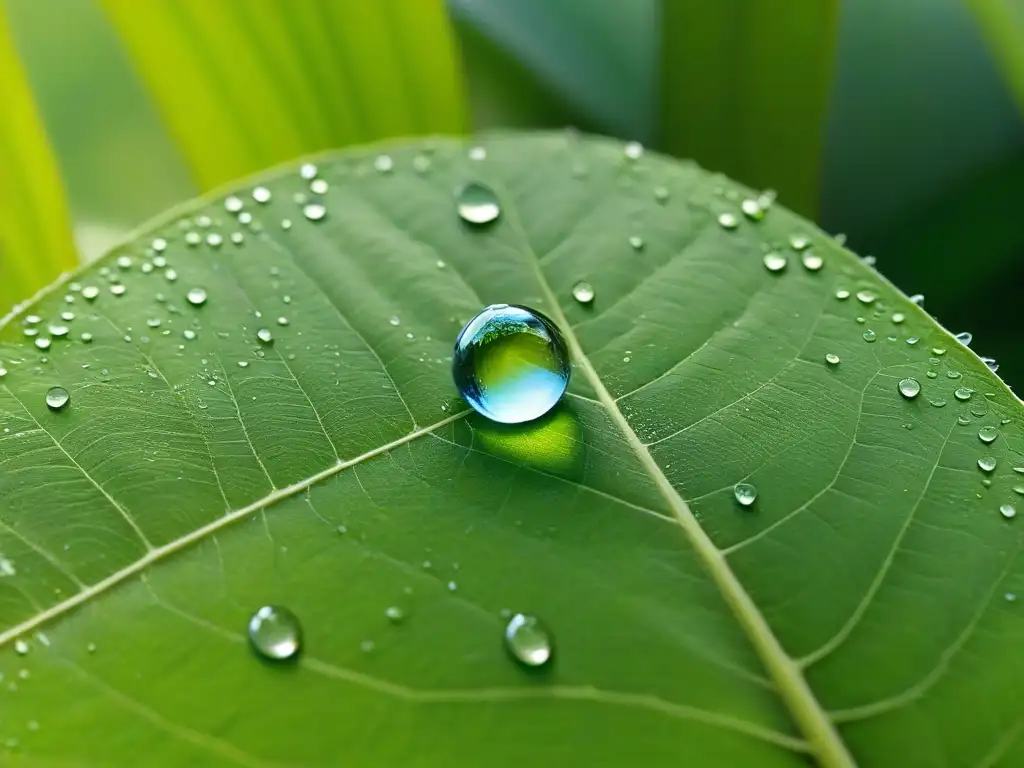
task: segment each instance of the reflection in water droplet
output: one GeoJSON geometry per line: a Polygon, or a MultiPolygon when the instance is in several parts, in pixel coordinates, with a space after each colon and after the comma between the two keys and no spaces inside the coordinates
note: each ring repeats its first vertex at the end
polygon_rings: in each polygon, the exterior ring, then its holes
{"type": "Polygon", "coordinates": [[[875,302],[878,296],[874,292],[867,290],[862,290],[857,292],[856,297],[861,303],[866,305],[875,302]]]}
{"type": "Polygon", "coordinates": [[[921,386],[919,382],[913,378],[905,378],[900,381],[898,385],[898,389],[901,395],[907,399],[914,399],[920,394],[921,386]]]}
{"type": "Polygon", "coordinates": [[[738,225],[738,218],[733,214],[728,212],[724,212],[717,217],[717,221],[722,228],[728,230],[734,230],[738,225]]]}
{"type": "Polygon", "coordinates": [[[782,271],[787,265],[788,261],[786,257],[776,252],[769,252],[764,255],[763,260],[764,265],[770,272],[777,273],[782,271]]]}
{"type": "Polygon", "coordinates": [[[497,196],[489,186],[476,182],[470,182],[457,190],[455,198],[456,206],[459,217],[470,224],[481,225],[493,222],[500,217],[500,208],[497,196]]]}
{"type": "Polygon", "coordinates": [[[997,460],[993,457],[987,456],[978,459],[977,463],[979,468],[983,471],[989,473],[993,472],[997,465],[997,460]]]}
{"type": "Polygon", "coordinates": [[[1014,506],[1010,504],[1002,504],[999,509],[1001,515],[1007,520],[1012,519],[1016,516],[1016,510],[1014,506]]]}
{"type": "Polygon", "coordinates": [[[965,402],[970,400],[973,394],[973,390],[969,388],[965,387],[959,387],[954,392],[954,396],[957,400],[965,402]]]}
{"type": "Polygon", "coordinates": [[[52,411],[59,411],[65,408],[70,403],[70,395],[68,391],[61,387],[52,387],[46,393],[45,398],[46,404],[52,411]]]}
{"type": "Polygon", "coordinates": [[[751,506],[757,498],[757,490],[754,485],[747,483],[739,483],[734,486],[734,497],[739,504],[745,507],[751,506]]]}
{"type": "Polygon", "coordinates": [[[204,289],[196,287],[189,290],[186,295],[186,299],[192,306],[201,306],[205,304],[208,298],[207,293],[204,289]]]}
{"type": "Polygon", "coordinates": [[[582,304],[589,304],[595,299],[595,294],[593,286],[588,281],[579,281],[572,287],[572,294],[576,301],[582,304]]]}
{"type": "Polygon", "coordinates": [[[516,423],[533,420],[548,412],[560,399],[568,386],[570,371],[569,352],[561,333],[553,321],[536,311],[525,307],[499,304],[486,307],[465,325],[456,338],[452,368],[454,381],[460,393],[475,410],[492,420],[504,423],[516,423]]]}
{"type": "Polygon", "coordinates": [[[969,332],[963,332],[955,335],[955,339],[959,342],[965,346],[969,346],[973,339],[973,335],[969,332]]]}
{"type": "Polygon", "coordinates": [[[825,355],[826,362],[831,366],[839,365],[840,361],[840,358],[837,354],[829,353],[825,355]]]}
{"type": "Polygon", "coordinates": [[[302,209],[304,217],[311,221],[321,221],[326,217],[327,211],[325,206],[319,203],[307,203],[302,209]]]}
{"type": "Polygon", "coordinates": [[[816,253],[808,250],[801,255],[801,260],[804,267],[809,271],[815,272],[820,270],[822,267],[824,262],[822,257],[816,253]]]}
{"type": "Polygon", "coordinates": [[[979,429],[978,436],[981,441],[986,444],[991,444],[996,440],[999,434],[995,426],[984,426],[979,429]]]}
{"type": "Polygon", "coordinates": [[[248,629],[249,638],[253,647],[262,657],[272,660],[285,660],[295,657],[301,646],[301,627],[297,617],[288,609],[280,606],[264,606],[254,613],[249,622],[248,629]]]}
{"type": "Polygon", "coordinates": [[[869,343],[875,341],[877,337],[876,333],[872,330],[869,329],[862,334],[863,339],[869,343]]]}
{"type": "Polygon", "coordinates": [[[552,640],[549,632],[536,617],[517,613],[509,621],[504,632],[506,648],[514,659],[525,666],[533,668],[541,667],[550,661],[553,653],[552,640]]]}

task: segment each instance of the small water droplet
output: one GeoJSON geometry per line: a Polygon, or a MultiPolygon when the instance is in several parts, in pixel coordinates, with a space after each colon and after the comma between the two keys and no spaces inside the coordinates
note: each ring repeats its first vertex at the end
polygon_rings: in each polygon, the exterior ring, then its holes
{"type": "Polygon", "coordinates": [[[493,222],[499,218],[500,210],[498,198],[491,188],[478,182],[471,182],[464,185],[457,190],[455,198],[456,206],[459,217],[470,224],[481,225],[493,222]]]}
{"type": "Polygon", "coordinates": [[[970,418],[965,414],[959,414],[956,422],[960,425],[967,425],[971,423],[970,418]]]}
{"type": "Polygon", "coordinates": [[[973,335],[969,332],[962,332],[955,335],[955,339],[959,342],[965,346],[970,346],[973,339],[973,335]]]}
{"type": "Polygon", "coordinates": [[[802,264],[808,271],[817,272],[823,267],[824,262],[822,257],[813,251],[807,250],[802,253],[801,258],[802,264]]]}
{"type": "Polygon", "coordinates": [[[739,483],[734,486],[734,497],[741,506],[748,507],[752,505],[755,501],[757,496],[757,490],[754,485],[747,483],[739,483]]]}
{"type": "Polygon", "coordinates": [[[760,221],[764,218],[765,213],[756,199],[747,198],[742,201],[740,206],[741,210],[746,217],[753,221],[760,221]]]}
{"type": "Polygon", "coordinates": [[[269,189],[263,186],[256,186],[252,192],[252,197],[257,203],[264,204],[271,200],[271,193],[269,189]]]}
{"type": "Polygon", "coordinates": [[[718,223],[723,229],[730,230],[734,230],[738,225],[738,219],[734,214],[727,212],[723,212],[717,218],[718,223]]]}
{"type": "Polygon", "coordinates": [[[27,655],[30,649],[28,643],[22,639],[17,639],[14,644],[14,649],[16,653],[21,656],[27,655]]]}
{"type": "Polygon", "coordinates": [[[994,457],[988,456],[986,457],[978,458],[977,464],[980,469],[986,473],[990,473],[994,471],[997,465],[997,461],[994,457]]]}
{"type": "Polygon", "coordinates": [[[394,167],[393,159],[389,155],[383,154],[376,157],[374,161],[374,169],[380,173],[391,173],[394,167]]]}
{"type": "Polygon", "coordinates": [[[917,337],[909,337],[905,342],[909,345],[915,345],[919,342],[919,338],[917,337]]]}
{"type": "Polygon", "coordinates": [[[640,251],[644,246],[644,242],[642,237],[635,235],[628,237],[628,242],[631,247],[635,250],[640,251]]]}
{"type": "Polygon", "coordinates": [[[364,653],[368,654],[373,652],[375,649],[375,644],[372,640],[368,639],[363,639],[360,644],[360,650],[364,653]]]}
{"type": "Polygon", "coordinates": [[[995,374],[998,370],[1000,366],[994,358],[986,357],[981,357],[981,361],[995,374]]]}
{"type": "Polygon", "coordinates": [[[877,296],[874,292],[867,290],[862,290],[857,292],[856,297],[861,303],[866,305],[874,302],[877,300],[877,296]]]}
{"type": "Polygon", "coordinates": [[[770,272],[775,273],[781,272],[787,265],[788,261],[786,257],[780,253],[772,251],[764,255],[763,260],[763,264],[770,272]]]}
{"type": "Polygon", "coordinates": [[[926,372],[926,376],[933,379],[937,377],[938,373],[933,370],[929,370],[927,371],[926,372]]]}
{"type": "Polygon", "coordinates": [[[301,178],[308,181],[314,179],[318,174],[318,169],[316,165],[312,163],[305,163],[300,166],[299,173],[301,178]]]}
{"type": "Polygon", "coordinates": [[[427,173],[431,167],[431,159],[425,155],[416,155],[412,161],[412,166],[415,172],[421,174],[427,173]]]}
{"type": "Polygon", "coordinates": [[[198,337],[194,330],[188,329],[184,329],[182,336],[187,340],[194,340],[198,337]]]}
{"type": "Polygon", "coordinates": [[[244,204],[240,197],[234,196],[228,196],[224,202],[224,206],[225,210],[231,213],[237,213],[242,210],[244,204]]]}
{"type": "Polygon", "coordinates": [[[487,153],[485,148],[481,146],[474,146],[469,149],[467,155],[470,160],[479,162],[485,160],[487,156],[487,153]]]}
{"type": "Polygon", "coordinates": [[[59,411],[67,407],[70,402],[70,394],[65,388],[59,387],[52,387],[46,392],[45,399],[46,404],[52,411],[59,411]]]}
{"type": "Polygon", "coordinates": [[[972,396],[974,391],[972,389],[965,387],[959,387],[954,392],[954,396],[957,400],[965,402],[970,400],[972,396]]]}
{"type": "Polygon", "coordinates": [[[112,284],[109,289],[110,293],[114,295],[119,297],[125,294],[127,289],[125,285],[120,283],[112,284]]]}
{"type": "Polygon", "coordinates": [[[327,193],[329,188],[328,182],[324,179],[314,179],[310,184],[310,191],[315,194],[322,195],[327,193]]]}
{"type": "Polygon", "coordinates": [[[593,286],[588,281],[579,281],[572,287],[572,294],[576,301],[582,304],[589,304],[595,299],[595,294],[593,286]]]}
{"type": "Polygon", "coordinates": [[[905,399],[914,399],[920,394],[921,386],[919,382],[913,378],[905,378],[898,382],[898,391],[905,399]]]}
{"type": "Polygon", "coordinates": [[[206,302],[208,297],[207,292],[202,288],[196,287],[189,290],[186,295],[186,299],[190,305],[198,307],[204,305],[206,302]]]}
{"type": "Polygon", "coordinates": [[[393,623],[401,623],[405,618],[405,613],[399,606],[389,606],[385,611],[385,616],[393,623]]]}
{"type": "Polygon", "coordinates": [[[166,239],[158,237],[152,240],[151,245],[152,250],[157,253],[161,253],[166,250],[168,244],[166,239]]]}
{"type": "Polygon", "coordinates": [[[960,372],[952,370],[947,370],[946,376],[951,379],[956,379],[960,378],[962,374],[960,372]]]}
{"type": "Polygon", "coordinates": [[[178,275],[176,271],[172,268],[165,269],[164,275],[165,279],[169,282],[174,282],[178,279],[178,275]]]}
{"type": "Polygon", "coordinates": [[[996,440],[999,434],[997,428],[989,425],[990,426],[984,426],[979,429],[978,436],[981,441],[986,444],[991,444],[996,440]]]}
{"type": "Polygon", "coordinates": [[[863,339],[869,343],[875,341],[877,337],[876,333],[872,330],[869,329],[862,334],[863,339]]]}
{"type": "Polygon", "coordinates": [[[302,209],[304,217],[311,221],[321,221],[326,217],[327,211],[324,205],[317,203],[308,203],[302,209]]]}
{"type": "Polygon", "coordinates": [[[54,338],[62,338],[67,336],[69,332],[69,326],[57,324],[50,324],[47,330],[54,338]]]}
{"type": "Polygon", "coordinates": [[[802,251],[810,247],[810,240],[806,235],[799,233],[794,233],[789,236],[789,244],[792,249],[798,251],[802,251]]]}
{"type": "Polygon", "coordinates": [[[220,233],[212,232],[206,235],[206,240],[207,244],[211,247],[218,248],[222,245],[223,239],[220,233]]]}
{"type": "Polygon", "coordinates": [[[395,326],[401,325],[400,324],[400,319],[396,316],[392,316],[389,320],[390,325],[395,326]]]}
{"type": "Polygon", "coordinates": [[[289,609],[279,606],[264,606],[255,612],[249,621],[248,632],[250,641],[254,649],[263,657],[272,660],[283,660],[295,657],[301,647],[301,627],[298,619],[289,609]]]}
{"type": "Polygon", "coordinates": [[[201,243],[202,239],[201,234],[195,231],[190,231],[185,234],[184,239],[186,245],[193,247],[197,246],[201,243]]]}
{"type": "Polygon", "coordinates": [[[836,291],[835,296],[838,300],[845,300],[849,298],[851,294],[849,290],[844,289],[840,289],[836,291]]]}
{"type": "Polygon", "coordinates": [[[465,325],[456,338],[452,368],[454,381],[460,393],[473,408],[483,415],[498,422],[515,423],[533,420],[548,412],[560,400],[568,385],[571,370],[567,346],[557,326],[543,314],[526,307],[495,304],[485,308],[465,325]]]}
{"type": "Polygon", "coordinates": [[[669,199],[670,194],[669,189],[663,186],[656,186],[653,191],[656,202],[663,204],[669,199]]]}
{"type": "Polygon", "coordinates": [[[287,317],[283,316],[278,316],[277,321],[278,325],[285,326],[289,325],[289,321],[287,317]]]}
{"type": "Polygon", "coordinates": [[[644,154],[644,149],[641,143],[636,141],[629,141],[624,146],[624,153],[627,158],[634,161],[639,159],[644,154]]]}
{"type": "Polygon", "coordinates": [[[535,668],[542,667],[551,660],[553,653],[551,634],[538,619],[534,616],[517,613],[511,617],[505,629],[504,637],[507,650],[516,661],[528,667],[535,668]]]}
{"type": "Polygon", "coordinates": [[[1014,485],[1013,488],[1014,492],[1018,494],[1019,495],[1024,495],[1024,485],[1014,485]]]}
{"type": "Polygon", "coordinates": [[[1000,506],[999,510],[1002,517],[1008,520],[1013,519],[1016,515],[1016,510],[1014,506],[1010,504],[1004,504],[1000,506]]]}
{"type": "Polygon", "coordinates": [[[271,331],[265,328],[262,328],[257,330],[256,336],[259,341],[265,344],[270,344],[274,341],[271,331]]]}
{"type": "Polygon", "coordinates": [[[82,296],[88,300],[91,301],[95,300],[98,296],[100,292],[99,287],[92,285],[88,285],[83,287],[82,292],[82,296]]]}
{"type": "Polygon", "coordinates": [[[892,313],[891,319],[894,324],[902,324],[905,320],[905,314],[898,312],[892,313]]]}
{"type": "Polygon", "coordinates": [[[44,351],[50,348],[52,342],[50,338],[46,337],[40,337],[35,339],[34,344],[37,348],[44,351]]]}
{"type": "Polygon", "coordinates": [[[944,399],[929,399],[929,403],[934,407],[940,408],[945,407],[947,403],[944,399]]]}
{"type": "Polygon", "coordinates": [[[826,362],[831,366],[837,366],[840,362],[840,358],[837,354],[829,353],[825,355],[826,362]]]}

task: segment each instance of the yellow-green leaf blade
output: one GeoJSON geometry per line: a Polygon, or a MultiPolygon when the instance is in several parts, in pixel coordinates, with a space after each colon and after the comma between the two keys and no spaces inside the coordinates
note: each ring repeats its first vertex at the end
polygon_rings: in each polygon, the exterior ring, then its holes
{"type": "Polygon", "coordinates": [[[102,0],[104,5],[203,189],[311,151],[400,135],[463,131],[465,125],[461,79],[443,3],[436,0],[410,3],[310,0],[293,4],[264,0],[242,3],[230,0],[102,0]]]}
{"type": "Polygon", "coordinates": [[[661,146],[679,157],[693,157],[706,167],[723,172],[751,186],[777,189],[786,205],[807,216],[817,212],[820,162],[833,63],[838,0],[795,0],[791,2],[723,2],[666,2],[663,9],[661,146]]]}
{"type": "Polygon", "coordinates": [[[1024,3],[1019,0],[965,0],[974,13],[993,50],[995,56],[1020,108],[1024,113],[1024,3]]]}
{"type": "Polygon", "coordinates": [[[4,314],[10,305],[28,296],[77,263],[60,175],[9,31],[3,9],[0,5],[0,86],[3,96],[4,114],[0,122],[0,314],[4,314]]]}

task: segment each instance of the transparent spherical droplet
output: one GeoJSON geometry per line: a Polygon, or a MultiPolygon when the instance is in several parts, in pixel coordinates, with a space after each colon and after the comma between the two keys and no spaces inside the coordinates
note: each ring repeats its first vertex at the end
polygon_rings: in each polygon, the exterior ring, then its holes
{"type": "Polygon", "coordinates": [[[719,226],[727,230],[734,230],[738,225],[738,219],[733,213],[725,212],[718,215],[717,219],[719,226]]]}
{"type": "Polygon", "coordinates": [[[249,621],[248,630],[250,642],[258,654],[269,660],[284,660],[294,658],[301,648],[302,637],[301,626],[298,619],[289,609],[279,606],[264,606],[255,612],[249,621]]]}
{"type": "Polygon", "coordinates": [[[327,210],[325,206],[319,203],[308,203],[302,207],[303,214],[306,219],[312,221],[321,221],[327,216],[327,210]]]}
{"type": "Polygon", "coordinates": [[[100,290],[97,286],[92,285],[88,285],[83,287],[81,292],[83,297],[90,301],[95,300],[99,296],[100,290]]]}
{"type": "Polygon", "coordinates": [[[802,251],[806,249],[810,246],[810,239],[805,235],[798,233],[794,233],[790,235],[789,240],[790,247],[794,250],[798,251],[802,251]]]}
{"type": "Polygon", "coordinates": [[[987,456],[978,459],[977,463],[979,468],[986,473],[990,473],[994,471],[997,465],[997,460],[993,457],[987,456]]]}
{"type": "Polygon", "coordinates": [[[225,210],[231,213],[236,213],[242,210],[244,204],[241,198],[232,195],[225,198],[224,205],[225,210]]]}
{"type": "Polygon", "coordinates": [[[962,332],[955,335],[955,338],[957,341],[965,346],[970,346],[973,339],[973,335],[969,332],[962,332]]]}
{"type": "Polygon", "coordinates": [[[70,330],[67,325],[57,324],[50,324],[47,329],[51,336],[58,338],[62,338],[67,336],[70,330]]]}
{"type": "Polygon", "coordinates": [[[70,402],[70,394],[64,387],[52,387],[46,392],[45,399],[46,404],[49,409],[54,411],[58,411],[62,410],[68,406],[70,402]]]}
{"type": "Polygon", "coordinates": [[[629,141],[624,146],[624,153],[627,158],[634,161],[639,159],[643,155],[644,151],[643,145],[639,142],[635,141],[629,141]]]}
{"type": "Polygon", "coordinates": [[[999,433],[996,427],[992,426],[984,426],[979,429],[978,436],[981,441],[986,444],[991,444],[998,438],[999,433]]]}
{"type": "Polygon", "coordinates": [[[878,296],[874,292],[867,290],[862,290],[857,292],[856,297],[861,303],[866,305],[875,302],[878,296]]]}
{"type": "Polygon", "coordinates": [[[831,366],[839,365],[840,361],[840,357],[836,354],[832,353],[826,353],[825,358],[826,362],[831,366]]]}
{"type": "Polygon", "coordinates": [[[902,324],[905,320],[905,314],[898,312],[892,313],[891,319],[894,324],[902,324]]]}
{"type": "Polygon", "coordinates": [[[485,148],[481,146],[474,146],[469,149],[467,154],[469,159],[477,162],[485,160],[487,156],[487,153],[485,148]]]}
{"type": "Polygon", "coordinates": [[[41,350],[45,350],[49,349],[52,343],[50,337],[39,337],[34,340],[34,344],[37,348],[41,350]]]}
{"type": "Polygon", "coordinates": [[[222,245],[223,241],[223,237],[218,233],[212,232],[206,235],[206,240],[207,244],[211,247],[218,248],[222,245]]]}
{"type": "Polygon", "coordinates": [[[924,294],[916,294],[909,297],[909,300],[914,304],[919,307],[923,307],[925,299],[924,294]]]}
{"type": "Polygon", "coordinates": [[[535,668],[541,667],[550,662],[553,654],[553,647],[551,634],[535,616],[518,613],[511,617],[504,631],[504,637],[507,650],[516,661],[528,667],[535,668]]]}
{"type": "Polygon", "coordinates": [[[965,402],[970,400],[972,396],[974,391],[972,389],[965,387],[959,387],[954,392],[954,396],[957,400],[965,402]]]}
{"type": "Polygon", "coordinates": [[[835,292],[835,297],[839,300],[848,300],[851,294],[849,290],[844,289],[840,289],[835,292]]]}
{"type": "Polygon", "coordinates": [[[934,407],[939,408],[945,407],[947,403],[944,399],[938,398],[933,399],[929,399],[929,403],[934,407]]]}
{"type": "Polygon", "coordinates": [[[1016,510],[1014,506],[1010,504],[1004,504],[1000,506],[999,510],[1002,517],[1008,520],[1013,519],[1016,515],[1016,510]]]}
{"type": "Polygon", "coordinates": [[[258,340],[264,344],[271,344],[273,341],[273,337],[270,329],[262,328],[258,329],[256,335],[258,340]]]}
{"type": "Polygon", "coordinates": [[[740,206],[741,210],[746,217],[753,221],[760,221],[764,218],[765,213],[758,201],[756,199],[748,198],[742,201],[740,206]]]}
{"type": "Polygon", "coordinates": [[[663,204],[669,199],[670,193],[667,187],[661,186],[656,186],[653,191],[655,199],[658,203],[663,204]]]}
{"type": "Polygon", "coordinates": [[[374,169],[380,173],[390,173],[394,167],[393,159],[389,155],[383,154],[376,157],[374,161],[374,169]]]}
{"type": "Polygon", "coordinates": [[[755,501],[757,496],[757,490],[754,485],[747,483],[739,483],[734,486],[734,497],[741,506],[748,507],[752,505],[755,501]]]}
{"type": "Polygon", "coordinates": [[[638,251],[644,248],[644,241],[641,237],[637,235],[633,235],[628,238],[628,243],[633,249],[638,251]]]}
{"type": "Polygon", "coordinates": [[[862,334],[863,339],[868,342],[873,342],[877,339],[877,335],[874,331],[869,329],[862,334]]]}
{"type": "Polygon", "coordinates": [[[393,623],[401,623],[405,618],[405,613],[399,606],[389,606],[385,611],[385,616],[393,623]]]}
{"type": "Polygon", "coordinates": [[[186,295],[186,299],[192,306],[201,306],[206,303],[208,296],[206,291],[202,288],[197,287],[189,290],[186,295]]]}
{"type": "Polygon", "coordinates": [[[783,255],[774,251],[765,254],[763,258],[763,264],[770,272],[777,273],[785,269],[788,262],[787,258],[783,255]]]}
{"type": "Polygon", "coordinates": [[[299,173],[301,178],[308,181],[314,179],[318,174],[318,169],[316,165],[312,163],[305,163],[300,166],[299,173]]]}
{"type": "Polygon", "coordinates": [[[457,337],[453,355],[453,378],[460,393],[473,408],[486,417],[502,423],[517,423],[533,420],[548,412],[560,400],[568,385],[570,374],[570,361],[567,345],[555,323],[536,310],[521,306],[499,304],[486,307],[466,324],[457,337]]]}
{"type": "Polygon", "coordinates": [[[326,194],[329,188],[328,182],[324,179],[315,179],[310,182],[310,191],[315,194],[321,195],[326,194]]]}
{"type": "Polygon", "coordinates": [[[994,358],[986,357],[981,357],[981,361],[988,367],[991,372],[996,373],[999,369],[999,365],[994,358]]]}
{"type": "Polygon", "coordinates": [[[824,262],[823,258],[815,252],[806,249],[801,255],[801,261],[805,269],[812,272],[820,271],[823,266],[824,262]]]}
{"type": "Polygon", "coordinates": [[[263,186],[256,186],[252,192],[252,197],[257,203],[264,204],[271,200],[271,193],[269,189],[263,186]]]}
{"type": "Polygon", "coordinates": [[[184,240],[187,246],[193,247],[198,246],[202,241],[202,236],[196,230],[185,233],[184,240]]]}
{"type": "Polygon", "coordinates": [[[127,289],[125,285],[120,283],[112,284],[109,288],[110,293],[115,296],[122,296],[126,293],[127,289]]]}
{"type": "Polygon", "coordinates": [[[915,378],[906,378],[899,381],[898,386],[899,393],[906,399],[914,399],[921,393],[921,385],[915,378]]]}
{"type": "Polygon", "coordinates": [[[459,217],[470,224],[481,225],[493,222],[500,217],[500,206],[497,196],[491,188],[478,182],[471,182],[464,185],[457,190],[455,197],[456,207],[459,217]]]}
{"type": "Polygon", "coordinates": [[[576,301],[582,304],[588,304],[592,303],[595,297],[595,292],[593,287],[588,281],[579,281],[573,286],[572,291],[573,296],[576,301]]]}

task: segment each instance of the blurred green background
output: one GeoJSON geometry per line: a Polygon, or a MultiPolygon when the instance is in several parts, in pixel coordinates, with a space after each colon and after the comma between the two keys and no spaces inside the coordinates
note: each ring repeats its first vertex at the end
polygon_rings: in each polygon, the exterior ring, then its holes
{"type": "MultiPolygon", "coordinates": [[[[876,256],[879,270],[906,292],[926,295],[926,308],[952,331],[973,331],[973,349],[999,360],[999,373],[1019,392],[1024,391],[1024,228],[1018,219],[1024,200],[1024,0],[449,0],[139,0],[0,0],[62,178],[79,256],[93,259],[149,217],[220,182],[305,151],[406,133],[565,125],[641,141],[757,186],[778,189],[780,201],[845,237],[852,250],[876,256]]],[[[0,274],[9,275],[18,260],[45,259],[50,246],[28,249],[0,225],[0,274]]],[[[9,164],[30,154],[9,138],[0,165],[5,207],[21,193],[9,164]]],[[[5,113],[17,108],[11,71],[0,67],[5,113]]],[[[60,228],[62,214],[40,216],[60,228]]]]}

